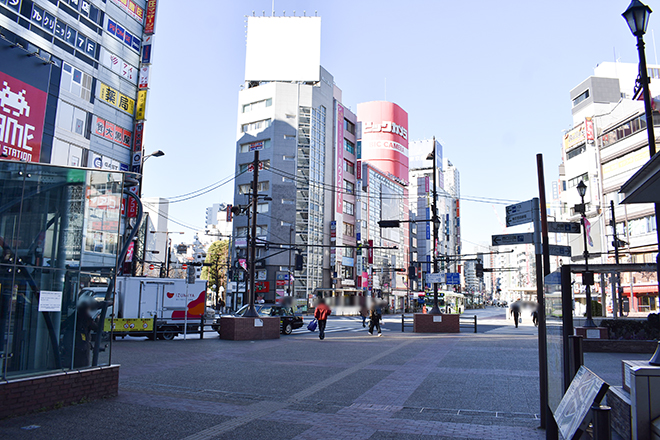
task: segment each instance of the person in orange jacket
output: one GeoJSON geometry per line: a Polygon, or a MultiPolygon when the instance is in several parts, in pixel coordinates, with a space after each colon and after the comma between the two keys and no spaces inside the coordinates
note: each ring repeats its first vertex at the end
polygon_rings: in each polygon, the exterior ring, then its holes
{"type": "Polygon", "coordinates": [[[319,298],[319,303],[315,310],[314,315],[318,322],[319,336],[320,339],[323,340],[325,336],[325,330],[328,316],[331,314],[331,310],[329,306],[325,302],[324,298],[319,298]]]}

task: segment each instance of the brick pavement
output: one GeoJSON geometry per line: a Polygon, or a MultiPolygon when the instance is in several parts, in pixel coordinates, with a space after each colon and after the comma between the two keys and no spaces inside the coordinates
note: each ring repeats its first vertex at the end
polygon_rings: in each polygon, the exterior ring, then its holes
{"type": "Polygon", "coordinates": [[[457,335],[418,335],[391,331],[386,337],[377,338],[355,333],[334,333],[321,342],[314,334],[302,334],[271,341],[237,342],[209,338],[185,341],[116,341],[112,361],[121,362],[119,397],[44,413],[39,413],[0,422],[0,439],[50,440],[101,437],[108,439],[120,438],[163,439],[213,440],[243,438],[266,439],[353,439],[357,440],[416,439],[527,439],[544,438],[544,432],[538,429],[538,378],[535,339],[533,335],[496,335],[464,333],[457,335]],[[20,429],[31,425],[39,426],[34,429],[20,429]]]}

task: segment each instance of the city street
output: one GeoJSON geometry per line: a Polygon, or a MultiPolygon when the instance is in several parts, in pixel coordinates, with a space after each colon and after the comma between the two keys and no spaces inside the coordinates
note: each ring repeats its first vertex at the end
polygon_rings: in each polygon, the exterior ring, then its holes
{"type": "MultiPolygon", "coordinates": [[[[0,439],[81,439],[85,438],[198,439],[424,439],[524,439],[543,438],[543,432],[538,429],[538,367],[535,336],[528,331],[518,335],[497,334],[495,324],[483,325],[484,333],[473,334],[470,330],[454,335],[413,334],[409,329],[401,333],[400,316],[385,317],[383,337],[369,336],[357,318],[332,318],[328,324],[328,335],[324,341],[306,330],[277,340],[246,342],[224,341],[208,332],[204,340],[148,341],[136,338],[116,341],[113,348],[113,362],[120,363],[120,392],[118,397],[0,421],[0,439]]],[[[486,322],[500,322],[500,332],[513,324],[504,320],[505,309],[478,310],[486,322]]]]}

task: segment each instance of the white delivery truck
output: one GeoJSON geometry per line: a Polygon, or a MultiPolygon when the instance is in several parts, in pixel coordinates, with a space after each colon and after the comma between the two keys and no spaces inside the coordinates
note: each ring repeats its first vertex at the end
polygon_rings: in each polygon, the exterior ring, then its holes
{"type": "Polygon", "coordinates": [[[117,336],[129,335],[134,336],[146,336],[150,338],[157,336],[162,339],[171,340],[179,334],[184,332],[186,325],[188,332],[198,332],[205,314],[207,281],[197,279],[195,283],[187,284],[185,279],[158,278],[148,277],[117,277],[115,302],[114,333],[117,336]]]}

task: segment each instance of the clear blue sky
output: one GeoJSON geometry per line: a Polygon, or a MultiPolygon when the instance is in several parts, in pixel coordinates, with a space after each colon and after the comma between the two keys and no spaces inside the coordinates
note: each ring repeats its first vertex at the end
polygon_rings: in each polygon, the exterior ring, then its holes
{"type": "MultiPolygon", "coordinates": [[[[636,42],[620,14],[628,7],[629,0],[531,1],[344,1],[275,1],[276,15],[315,14],[322,16],[322,65],[332,73],[343,94],[343,103],[356,111],[357,103],[385,99],[385,77],[387,85],[387,100],[395,102],[408,111],[410,140],[438,137],[444,145],[444,154],[461,172],[461,196],[524,200],[537,196],[536,153],[544,154],[546,186],[558,178],[562,130],[571,127],[569,90],[594,73],[592,68],[604,61],[637,62],[636,42]]],[[[234,174],[238,91],[243,81],[245,58],[245,15],[270,13],[272,1],[235,1],[199,0],[188,3],[159,1],[145,138],[146,152],[162,149],[167,155],[146,162],[143,196],[170,197],[190,193],[234,174]]],[[[503,232],[492,205],[465,200],[461,211],[463,250],[471,253],[474,243],[490,243],[490,235],[503,232]]],[[[233,200],[233,182],[199,197],[170,205],[170,231],[192,231],[172,221],[198,228],[204,227],[206,206],[233,200]]],[[[652,13],[646,40],[648,62],[655,63],[652,31],[660,21],[660,2],[648,1],[649,6],[658,12],[652,13]]],[[[494,205],[503,220],[504,205],[494,205]]]]}

